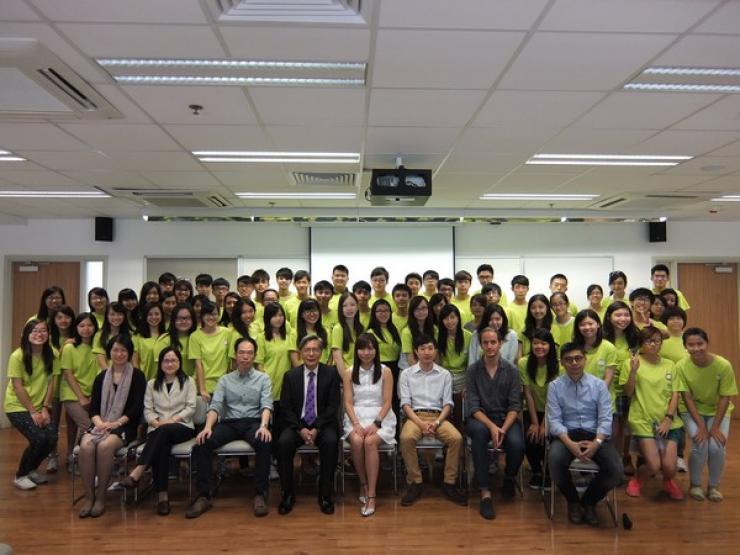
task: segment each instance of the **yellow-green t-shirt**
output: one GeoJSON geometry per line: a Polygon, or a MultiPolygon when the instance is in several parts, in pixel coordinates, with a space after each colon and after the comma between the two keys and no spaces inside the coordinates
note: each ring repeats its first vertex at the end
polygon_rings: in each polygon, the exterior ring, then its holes
{"type": "Polygon", "coordinates": [[[230,365],[228,353],[230,330],[219,325],[213,335],[206,335],[201,328],[191,334],[188,346],[188,358],[192,360],[200,360],[203,367],[206,389],[209,394],[214,392],[218,381],[229,369],[230,365]]]}
{"type": "MultiPolygon", "coordinates": [[[[704,368],[697,366],[689,356],[676,363],[676,372],[678,376],[678,391],[686,391],[690,392],[699,414],[703,416],[715,416],[719,399],[723,396],[733,396],[738,394],[733,368],[728,360],[718,355],[713,355],[714,359],[711,364],[704,368]]],[[[734,407],[731,401],[726,414],[730,415],[734,407]]]]}
{"type": "Polygon", "coordinates": [[[547,368],[545,364],[537,367],[536,375],[534,381],[532,381],[527,371],[527,362],[530,356],[525,356],[519,359],[518,363],[521,385],[528,387],[530,393],[534,401],[536,412],[544,412],[546,405],[548,384],[547,379],[547,368]]]}
{"type": "MultiPolygon", "coordinates": [[[[413,338],[412,333],[410,327],[406,326],[403,330],[400,331],[401,339],[401,353],[413,353],[413,338]]],[[[438,337],[438,328],[435,324],[433,327],[433,335],[435,338],[438,337]]]]}
{"type": "Polygon", "coordinates": [[[331,309],[326,313],[321,313],[321,322],[328,335],[330,335],[333,328],[338,322],[338,318],[336,310],[331,309]]]}
{"type": "Polygon", "coordinates": [[[560,324],[554,317],[552,328],[553,337],[557,345],[560,346],[572,341],[574,329],[575,318],[571,316],[566,324],[560,324]]]}
{"type": "Polygon", "coordinates": [[[440,355],[440,365],[454,374],[464,373],[468,365],[468,353],[472,334],[468,330],[462,329],[463,333],[464,345],[462,351],[458,353],[455,350],[455,340],[454,336],[448,338],[446,352],[444,356],[440,355]]]}
{"type": "Polygon", "coordinates": [[[528,304],[526,303],[521,305],[511,301],[505,308],[509,322],[509,329],[513,329],[518,333],[524,330],[528,304]]]}
{"type": "MultiPolygon", "coordinates": [[[[522,344],[522,357],[528,355],[531,351],[531,342],[529,338],[522,331],[517,333],[519,342],[522,344]]],[[[553,322],[550,329],[551,334],[558,345],[562,343],[558,343],[560,328],[553,322]]]]}
{"type": "Polygon", "coordinates": [[[332,350],[337,349],[342,353],[342,357],[346,369],[352,368],[354,360],[354,349],[356,337],[354,330],[350,330],[351,340],[347,351],[343,351],[343,332],[341,324],[336,324],[333,329],[331,335],[331,340],[330,344],[332,350]]]}
{"type": "Polygon", "coordinates": [[[408,316],[402,316],[396,313],[392,313],[391,319],[393,323],[400,335],[403,329],[407,327],[408,323],[408,316]]]}
{"type": "Polygon", "coordinates": [[[586,350],[586,361],[585,372],[593,375],[603,380],[605,379],[606,371],[609,366],[613,367],[616,376],[617,356],[616,349],[612,343],[607,340],[602,340],[596,349],[590,348],[586,350]]]}
{"type": "Polygon", "coordinates": [[[631,355],[628,342],[624,336],[615,337],[614,346],[616,350],[617,363],[613,380],[613,389],[615,396],[623,395],[623,383],[621,380],[621,374],[626,368],[629,373],[629,360],[631,359],[631,355]],[[627,367],[623,366],[627,360],[627,367]]]}
{"type": "Polygon", "coordinates": [[[465,299],[458,299],[455,295],[451,299],[451,304],[457,307],[461,317],[461,324],[463,326],[474,319],[470,306],[471,295],[467,295],[469,296],[465,299]]]}
{"type": "Polygon", "coordinates": [[[255,362],[261,365],[261,370],[270,377],[272,386],[273,399],[277,401],[280,397],[285,373],[291,368],[288,339],[274,336],[272,340],[267,340],[264,334],[260,334],[257,338],[258,350],[255,358],[255,362]]]}
{"type": "MultiPolygon", "coordinates": [[[[690,309],[690,305],[685,297],[682,292],[677,289],[673,289],[676,293],[679,307],[686,311],[690,309]]],[[[661,293],[656,288],[652,288],[652,292],[656,295],[658,295],[661,293]]]]}
{"type": "Polygon", "coordinates": [[[155,347],[160,337],[169,337],[165,334],[155,337],[151,337],[147,338],[137,334],[133,338],[135,350],[138,354],[139,363],[139,367],[148,381],[155,378],[157,373],[158,361],[155,354],[155,347]]]}
{"type": "MultiPolygon", "coordinates": [[[[652,364],[640,355],[639,360],[640,364],[635,376],[635,390],[630,405],[628,421],[633,434],[640,437],[654,437],[655,433],[654,429],[664,418],[667,413],[671,397],[677,386],[674,362],[661,357],[658,364],[652,364]]],[[[620,373],[620,381],[623,387],[629,379],[630,371],[630,360],[626,360],[620,373]]],[[[674,418],[671,429],[682,428],[682,422],[680,418],[674,418]]]]}
{"type": "Polygon", "coordinates": [[[23,365],[23,351],[19,348],[14,351],[9,358],[8,369],[8,381],[4,405],[5,413],[26,412],[27,408],[19,400],[13,386],[13,378],[20,378],[35,410],[40,410],[43,406],[49,383],[51,379],[51,374],[47,374],[43,360],[41,356],[32,356],[32,371],[30,376],[23,365]]]}
{"type": "Polygon", "coordinates": [[[60,368],[62,375],[60,386],[60,399],[62,402],[69,401],[78,401],[78,398],[63,375],[63,370],[70,370],[77,382],[83,394],[88,397],[91,395],[93,382],[100,370],[96,357],[90,345],[82,343],[76,346],[72,344],[65,346],[62,353],[60,368]]]}
{"type": "MultiPolygon", "coordinates": [[[[400,356],[401,350],[401,346],[400,342],[395,342],[391,333],[386,327],[381,327],[382,332],[380,335],[371,329],[366,330],[375,336],[378,341],[380,356],[380,360],[383,362],[397,362],[400,356]]],[[[399,331],[399,340],[401,334],[399,331]]]]}
{"type": "MultiPolygon", "coordinates": [[[[178,336],[179,349],[182,359],[182,370],[188,377],[195,378],[195,366],[194,361],[188,357],[189,349],[190,336],[178,336]]],[[[158,364],[160,354],[165,348],[170,346],[171,340],[169,333],[166,333],[159,336],[153,348],[153,358],[155,362],[155,368],[158,364]]]]}
{"type": "Polygon", "coordinates": [[[689,355],[683,344],[682,337],[680,336],[671,336],[663,340],[660,352],[660,356],[669,359],[675,363],[689,355]]]}
{"type": "MultiPolygon", "coordinates": [[[[293,328],[297,327],[298,310],[302,300],[296,296],[294,296],[282,303],[288,321],[293,328]]],[[[309,296],[308,298],[314,298],[309,296]]]]}
{"type": "Polygon", "coordinates": [[[362,325],[363,329],[367,329],[369,325],[371,317],[371,311],[366,312],[358,311],[359,315],[360,324],[362,325]]]}
{"type": "Polygon", "coordinates": [[[381,298],[385,300],[390,304],[392,312],[396,312],[397,308],[394,300],[393,299],[392,294],[386,291],[386,294],[382,297],[377,297],[374,292],[370,298],[368,303],[371,308],[376,301],[381,298]]]}

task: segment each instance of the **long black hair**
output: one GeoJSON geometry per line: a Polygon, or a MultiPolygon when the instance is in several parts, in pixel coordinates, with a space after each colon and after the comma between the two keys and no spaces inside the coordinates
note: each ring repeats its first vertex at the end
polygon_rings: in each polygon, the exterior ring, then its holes
{"type": "Polygon", "coordinates": [[[226,309],[226,300],[230,298],[235,298],[237,302],[241,299],[240,295],[235,292],[229,292],[224,296],[223,305],[223,309],[222,316],[219,323],[221,326],[228,327],[229,324],[233,324],[233,315],[236,304],[232,307],[232,311],[228,312],[226,309]]]}
{"type": "Polygon", "coordinates": [[[256,304],[250,299],[244,299],[240,298],[235,305],[232,314],[231,322],[233,329],[237,331],[241,337],[251,337],[248,327],[242,320],[241,316],[244,306],[250,306],[256,315],[256,304]]]}
{"type": "MultiPolygon", "coordinates": [[[[550,346],[546,357],[546,384],[557,378],[559,374],[559,364],[556,344],[550,330],[543,328],[538,328],[533,333],[531,340],[533,342],[536,340],[545,342],[550,346]]],[[[527,359],[526,368],[527,373],[532,383],[536,383],[536,377],[538,365],[537,358],[532,351],[530,352],[527,359]]]]}
{"type": "Polygon", "coordinates": [[[464,350],[464,337],[460,313],[458,308],[453,304],[446,304],[441,310],[439,315],[438,334],[438,349],[441,356],[447,355],[448,339],[449,335],[443,320],[451,314],[455,314],[459,320],[455,332],[455,352],[459,354],[464,350]]]}
{"type": "Polygon", "coordinates": [[[382,376],[382,367],[380,359],[380,352],[377,338],[372,333],[361,333],[358,337],[355,343],[354,354],[354,360],[352,372],[352,383],[359,385],[359,371],[361,363],[358,354],[359,349],[371,347],[375,349],[375,355],[373,363],[373,383],[377,383],[382,376]]]}
{"type": "Polygon", "coordinates": [[[180,310],[187,310],[191,318],[191,325],[188,331],[188,337],[197,329],[197,319],[193,307],[188,303],[178,303],[173,310],[170,319],[169,328],[167,332],[170,339],[170,346],[171,346],[179,350],[180,348],[179,334],[176,328],[176,323],[177,315],[180,310]]]}
{"type": "Polygon", "coordinates": [[[416,296],[411,300],[409,305],[408,322],[407,326],[412,335],[412,339],[423,334],[430,337],[434,336],[434,323],[433,312],[431,302],[422,296],[416,296]],[[420,327],[414,314],[415,310],[423,303],[426,303],[428,308],[428,315],[421,328],[420,327]]]}
{"type": "Polygon", "coordinates": [[[340,296],[338,303],[338,317],[342,332],[342,351],[346,353],[349,349],[352,342],[353,334],[356,339],[364,330],[359,318],[359,304],[355,295],[356,294],[346,291],[340,296]],[[358,307],[352,322],[352,327],[349,326],[343,312],[344,304],[350,296],[354,300],[358,307]]]}
{"type": "Polygon", "coordinates": [[[392,338],[395,343],[400,344],[401,340],[398,330],[392,320],[392,311],[390,303],[384,299],[377,299],[371,308],[371,312],[370,321],[368,326],[368,330],[372,330],[378,340],[387,343],[383,332],[381,323],[378,321],[376,313],[377,309],[384,306],[387,307],[391,314],[387,323],[386,327],[392,338]]]}
{"type": "Polygon", "coordinates": [[[600,319],[597,313],[591,309],[583,309],[576,314],[574,325],[573,342],[585,348],[585,339],[579,328],[580,324],[584,319],[589,318],[593,319],[598,324],[595,341],[592,347],[597,348],[601,343],[603,339],[603,327],[600,319]]]}
{"type": "Polygon", "coordinates": [[[611,316],[618,310],[623,309],[627,310],[630,316],[630,322],[624,331],[624,336],[630,350],[634,350],[638,347],[639,337],[638,339],[639,331],[634,322],[631,308],[625,303],[621,301],[613,301],[607,308],[605,313],[603,325],[603,337],[609,341],[615,344],[616,336],[616,331],[611,321],[611,316]]]}
{"type": "Polygon", "coordinates": [[[438,325],[438,321],[437,314],[434,310],[433,307],[441,303],[449,304],[448,300],[443,294],[439,293],[434,293],[428,300],[430,316],[434,325],[438,325]]]}
{"type": "Polygon", "coordinates": [[[264,311],[263,318],[265,339],[269,341],[274,340],[274,335],[271,323],[271,319],[278,314],[283,314],[283,322],[279,329],[280,334],[282,339],[286,339],[286,316],[283,307],[278,303],[270,303],[264,307],[264,311]]]}
{"type": "Polygon", "coordinates": [[[65,306],[66,302],[64,291],[60,286],[50,286],[43,291],[40,299],[40,303],[36,318],[43,320],[48,320],[50,315],[49,307],[47,306],[46,302],[49,297],[55,294],[59,294],[62,300],[61,304],[65,306]]]}
{"type": "Polygon", "coordinates": [[[112,311],[123,315],[123,321],[119,328],[118,334],[124,334],[128,335],[131,333],[128,321],[128,314],[123,304],[116,302],[112,302],[108,307],[101,330],[100,340],[100,344],[104,346],[106,345],[111,336],[111,325],[108,319],[109,312],[112,311]]]}
{"type": "Polygon", "coordinates": [[[90,342],[91,346],[95,334],[98,330],[98,325],[97,320],[94,313],[88,312],[83,312],[78,314],[74,321],[73,326],[73,341],[75,346],[79,346],[83,342],[83,338],[80,335],[78,331],[78,327],[83,321],[88,320],[92,321],[93,329],[93,333],[90,338],[90,342]]]}
{"type": "Polygon", "coordinates": [[[553,316],[549,300],[544,294],[535,294],[529,299],[525,321],[525,326],[524,335],[531,341],[535,330],[539,328],[550,330],[553,322],[553,316]],[[531,313],[532,304],[537,301],[539,301],[545,304],[546,310],[545,314],[542,323],[539,327],[531,313]]]}
{"type": "Polygon", "coordinates": [[[161,318],[158,327],[158,334],[160,335],[164,334],[166,329],[165,322],[164,313],[160,304],[158,303],[146,303],[141,311],[141,321],[138,332],[141,337],[147,338],[151,338],[151,330],[147,320],[150,312],[156,308],[160,311],[161,318]]]}
{"type": "Polygon", "coordinates": [[[503,307],[495,303],[491,303],[486,306],[477,330],[479,337],[484,329],[491,326],[490,323],[493,314],[500,314],[502,321],[501,327],[499,329],[501,339],[503,342],[509,330],[509,323],[507,314],[503,307]]]}
{"type": "MultiPolygon", "coordinates": [[[[46,320],[34,318],[28,321],[23,328],[20,347],[22,352],[24,369],[30,376],[33,372],[33,347],[30,341],[30,336],[35,327],[39,324],[43,324],[48,330],[49,326],[46,320]]],[[[44,368],[47,375],[51,375],[53,368],[53,353],[49,342],[45,341],[42,346],[41,357],[44,364],[44,368]]]]}
{"type": "Polygon", "coordinates": [[[182,355],[179,349],[172,346],[167,346],[159,354],[157,370],[154,383],[154,390],[161,391],[165,378],[164,370],[162,370],[163,362],[165,355],[170,352],[174,352],[179,361],[179,367],[176,376],[181,388],[183,387],[187,377],[182,368],[182,355]]]}
{"type": "Polygon", "coordinates": [[[61,312],[71,318],[70,327],[68,333],[68,339],[74,336],[74,323],[76,315],[73,309],[67,305],[62,305],[56,310],[50,314],[49,318],[50,340],[52,346],[58,349],[62,347],[61,338],[61,331],[55,321],[56,315],[61,312]]]}
{"type": "Polygon", "coordinates": [[[321,318],[321,310],[317,300],[310,298],[301,301],[298,307],[296,319],[297,321],[296,347],[300,344],[301,340],[308,335],[306,323],[302,316],[304,311],[313,310],[317,311],[319,315],[318,319],[315,325],[315,331],[314,335],[318,336],[321,340],[324,346],[328,345],[327,332],[323,326],[321,318]]]}
{"type": "Polygon", "coordinates": [[[110,299],[108,293],[104,288],[100,287],[94,287],[89,290],[87,298],[88,298],[88,305],[91,312],[95,312],[90,302],[92,295],[97,295],[95,296],[103,297],[106,301],[106,307],[110,303],[110,299]]]}

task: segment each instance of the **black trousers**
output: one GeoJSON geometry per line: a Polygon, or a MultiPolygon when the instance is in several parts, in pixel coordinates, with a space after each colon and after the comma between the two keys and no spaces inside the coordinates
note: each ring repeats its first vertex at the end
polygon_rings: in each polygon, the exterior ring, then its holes
{"type": "MultiPolygon", "coordinates": [[[[491,434],[489,430],[483,423],[476,419],[470,418],[467,424],[467,432],[471,440],[471,448],[474,466],[475,476],[479,489],[484,490],[490,489],[489,465],[490,461],[488,446],[491,439],[491,434]]],[[[517,419],[509,429],[504,437],[502,445],[506,459],[505,476],[510,479],[515,479],[524,458],[524,439],[520,424],[517,419]]],[[[503,419],[491,419],[498,427],[503,425],[503,419]]]]}
{"type": "Polygon", "coordinates": [[[139,458],[139,464],[151,467],[156,492],[166,492],[168,488],[168,480],[170,453],[173,445],[184,442],[194,437],[195,433],[193,429],[177,423],[160,426],[147,435],[145,446],[139,458]]]}
{"type": "Polygon", "coordinates": [[[35,424],[29,411],[22,412],[12,412],[6,414],[12,425],[28,440],[29,444],[22,455],[16,475],[16,477],[22,477],[27,475],[31,470],[36,470],[41,463],[52,451],[56,447],[58,435],[55,425],[52,423],[44,427],[40,427],[35,424]]]}
{"type": "MultiPolygon", "coordinates": [[[[592,460],[599,466],[599,471],[589,485],[580,500],[585,505],[594,505],[603,498],[608,492],[619,484],[623,475],[623,468],[620,457],[609,441],[604,441],[594,455],[592,460]]],[[[558,437],[551,440],[548,460],[549,472],[552,480],[570,503],[579,502],[578,493],[573,483],[571,474],[568,469],[574,458],[572,454],[558,437]]],[[[597,434],[581,430],[572,430],[568,434],[572,441],[593,440],[597,434]]]]}
{"type": "Polygon", "coordinates": [[[256,453],[256,465],[254,477],[256,494],[267,495],[269,487],[269,472],[271,448],[271,442],[265,442],[257,439],[256,434],[261,422],[261,418],[252,418],[248,419],[226,420],[215,425],[211,436],[201,445],[195,445],[192,452],[192,458],[197,470],[197,485],[198,494],[210,496],[213,488],[213,451],[232,441],[243,440],[253,447],[256,453]]]}
{"type": "MultiPolygon", "coordinates": [[[[339,437],[337,428],[332,427],[325,427],[320,430],[316,439],[315,444],[319,451],[320,464],[319,495],[323,497],[331,497],[333,490],[334,476],[338,459],[339,437]]],[[[285,427],[280,436],[278,442],[278,461],[281,484],[281,488],[284,495],[294,495],[293,460],[299,446],[304,445],[304,440],[297,431],[285,427]]]]}
{"type": "MultiPolygon", "coordinates": [[[[526,456],[533,474],[541,474],[545,453],[545,448],[544,441],[540,443],[531,440],[527,435],[531,422],[529,411],[525,410],[523,415],[524,423],[524,429],[526,452],[526,456]]],[[[537,411],[538,422],[542,422],[545,414],[537,411]]]]}

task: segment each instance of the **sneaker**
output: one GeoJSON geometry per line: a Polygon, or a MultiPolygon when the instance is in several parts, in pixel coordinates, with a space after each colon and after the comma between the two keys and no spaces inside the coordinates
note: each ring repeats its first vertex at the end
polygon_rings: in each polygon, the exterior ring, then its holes
{"type": "Polygon", "coordinates": [[[674,500],[684,500],[684,495],[681,489],[676,482],[672,479],[668,480],[664,480],[664,489],[670,498],[674,500]]]}
{"type": "Polygon", "coordinates": [[[699,486],[691,486],[689,492],[689,496],[693,499],[697,501],[704,501],[706,498],[703,489],[699,486]]]}
{"type": "Polygon", "coordinates": [[[626,491],[627,495],[631,497],[641,497],[641,485],[640,481],[636,478],[631,478],[627,486],[626,491]]]}
{"type": "Polygon", "coordinates": [[[401,506],[410,506],[416,502],[422,495],[422,485],[420,484],[413,483],[408,485],[406,491],[400,502],[401,506]]]}
{"type": "Polygon", "coordinates": [[[39,485],[48,483],[48,478],[44,475],[40,473],[36,470],[33,470],[28,473],[28,478],[36,484],[39,485]]]}
{"type": "Polygon", "coordinates": [[[15,477],[14,482],[15,487],[21,490],[31,490],[36,488],[37,484],[32,481],[29,476],[24,476],[20,477],[15,477]]]}
{"type": "Polygon", "coordinates": [[[683,458],[682,457],[678,457],[676,463],[676,467],[678,472],[686,473],[688,469],[686,464],[683,458]]]}
{"type": "Polygon", "coordinates": [[[52,454],[48,456],[46,469],[47,473],[56,473],[58,470],[58,455],[52,454]]]}
{"type": "Polygon", "coordinates": [[[269,475],[269,480],[272,481],[278,480],[280,476],[279,475],[276,465],[272,464],[271,463],[269,475]]]}
{"type": "Polygon", "coordinates": [[[480,505],[479,510],[480,514],[484,519],[491,520],[495,519],[495,513],[492,498],[488,497],[489,498],[482,498],[480,501],[480,505]]]}
{"type": "Polygon", "coordinates": [[[533,473],[529,481],[529,488],[535,490],[540,490],[543,486],[543,479],[541,473],[533,473]]]}
{"type": "Polygon", "coordinates": [[[503,498],[508,499],[513,499],[515,495],[515,482],[513,478],[509,477],[505,477],[503,483],[501,493],[503,498]]]}
{"type": "Polygon", "coordinates": [[[187,509],[185,515],[188,519],[196,518],[200,516],[207,511],[212,508],[212,501],[207,497],[203,495],[199,495],[196,499],[187,509]]]}
{"type": "Polygon", "coordinates": [[[721,492],[715,487],[709,487],[708,493],[707,496],[710,501],[716,502],[720,502],[723,500],[723,496],[721,492]]]}
{"type": "Polygon", "coordinates": [[[441,487],[442,494],[449,500],[459,505],[463,506],[467,506],[467,495],[459,489],[453,484],[443,483],[441,487]]]}

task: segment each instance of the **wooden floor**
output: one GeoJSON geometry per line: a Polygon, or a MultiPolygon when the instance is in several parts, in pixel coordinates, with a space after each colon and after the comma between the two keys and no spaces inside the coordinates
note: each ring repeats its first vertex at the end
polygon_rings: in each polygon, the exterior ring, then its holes
{"type": "MultiPolygon", "coordinates": [[[[278,484],[273,483],[270,515],[258,520],[251,514],[251,481],[236,477],[225,481],[211,511],[195,521],[183,519],[187,494],[184,484],[173,483],[171,490],[173,513],[166,518],[155,515],[151,495],[137,506],[121,504],[119,493],[109,493],[107,513],[102,518],[80,520],[70,504],[70,476],[64,471],[54,476],[50,484],[29,492],[16,490],[11,480],[25,442],[14,429],[0,430],[0,542],[11,544],[17,553],[248,553],[407,552],[416,551],[435,552],[478,551],[588,553],[738,553],[740,541],[740,441],[730,441],[730,451],[722,489],[726,499],[723,503],[671,502],[660,492],[657,482],[647,485],[642,499],[631,499],[619,492],[619,513],[626,512],[634,523],[632,531],[611,528],[606,508],[601,506],[602,527],[598,529],[567,524],[563,500],[558,496],[557,513],[553,523],[547,519],[538,493],[527,490],[524,499],[496,503],[497,519],[491,522],[480,519],[475,496],[467,508],[456,506],[442,498],[437,487],[426,486],[424,497],[412,508],[402,508],[385,479],[381,486],[377,515],[362,519],[356,497],[357,485],[348,478],[346,499],[338,499],[336,513],[331,516],[320,514],[309,479],[305,479],[294,512],[287,516],[277,515],[278,484]]],[[[681,474],[680,484],[687,486],[687,475],[681,474]]]]}

